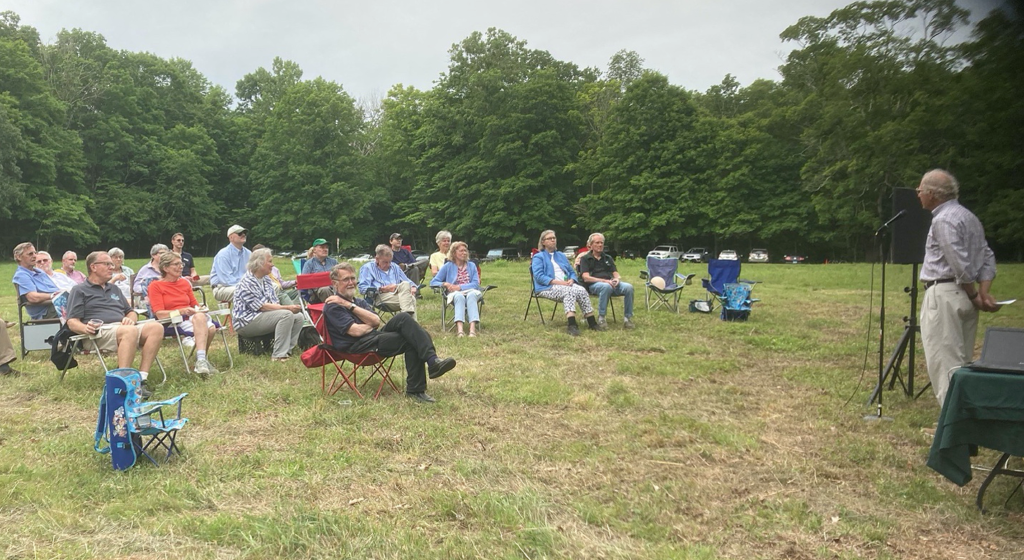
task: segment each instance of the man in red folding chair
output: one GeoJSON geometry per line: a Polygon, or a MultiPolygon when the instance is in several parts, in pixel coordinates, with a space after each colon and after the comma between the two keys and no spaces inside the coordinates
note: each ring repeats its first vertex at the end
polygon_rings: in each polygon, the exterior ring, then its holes
{"type": "Polygon", "coordinates": [[[327,329],[335,349],[348,353],[374,352],[382,356],[394,356],[404,352],[407,373],[406,388],[407,396],[420,402],[432,403],[436,400],[426,393],[427,378],[436,379],[455,367],[456,361],[452,358],[441,359],[437,355],[430,335],[407,313],[399,312],[379,330],[381,319],[364,299],[357,297],[357,275],[351,264],[344,262],[334,267],[331,272],[331,278],[336,294],[327,299],[323,310],[327,329]]]}

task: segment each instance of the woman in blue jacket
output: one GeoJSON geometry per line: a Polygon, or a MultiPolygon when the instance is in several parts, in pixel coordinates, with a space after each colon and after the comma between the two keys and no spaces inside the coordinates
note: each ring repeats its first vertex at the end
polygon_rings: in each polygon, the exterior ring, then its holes
{"type": "Polygon", "coordinates": [[[460,241],[451,244],[447,257],[448,261],[443,264],[430,283],[432,287],[443,287],[454,308],[457,336],[461,337],[465,335],[463,326],[468,313],[469,323],[469,337],[477,337],[477,328],[479,321],[479,309],[478,302],[482,294],[479,282],[479,273],[475,264],[469,260],[469,253],[467,244],[460,241]]]}
{"type": "Polygon", "coordinates": [[[540,297],[562,302],[567,318],[567,332],[573,336],[579,336],[580,332],[576,321],[575,314],[577,303],[586,317],[588,325],[591,329],[598,330],[598,325],[593,315],[593,309],[588,292],[582,285],[578,284],[575,270],[569,262],[564,253],[556,250],[557,240],[554,230],[546,230],[541,234],[538,246],[539,251],[533,256],[531,265],[534,281],[534,289],[540,297]]]}

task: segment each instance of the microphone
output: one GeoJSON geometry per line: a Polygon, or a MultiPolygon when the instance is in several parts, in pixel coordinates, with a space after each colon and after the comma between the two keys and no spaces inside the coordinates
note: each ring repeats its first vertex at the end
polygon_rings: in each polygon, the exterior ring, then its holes
{"type": "Polygon", "coordinates": [[[901,210],[890,219],[886,222],[875,232],[875,236],[878,236],[894,222],[901,218],[906,214],[907,209],[901,210]]]}

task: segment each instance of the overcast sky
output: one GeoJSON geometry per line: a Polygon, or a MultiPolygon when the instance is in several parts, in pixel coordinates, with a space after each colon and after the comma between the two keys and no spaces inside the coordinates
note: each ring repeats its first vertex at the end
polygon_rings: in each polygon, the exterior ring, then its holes
{"type": "MultiPolygon", "coordinates": [[[[102,34],[113,49],[151,52],[163,58],[180,57],[191,61],[198,71],[233,94],[237,80],[261,66],[269,69],[275,55],[298,63],[307,79],[320,76],[341,84],[356,100],[382,96],[397,82],[427,90],[447,68],[449,48],[473,32],[496,26],[527,42],[528,47],[548,51],[558,59],[604,70],[612,54],[622,49],[635,50],[645,61],[644,66],[667,75],[671,83],[702,92],[731,72],[744,86],[759,78],[780,79],[777,69],[794,45],[781,43],[779,33],[805,15],[824,16],[850,2],[846,0],[518,0],[510,3],[491,0],[177,0],[166,2],[146,0],[0,0],[0,11],[11,10],[21,16],[21,24],[37,28],[44,43],[51,43],[60,29],[80,28],[102,34]]],[[[972,20],[996,6],[999,0],[957,0],[972,12],[972,20]]]]}

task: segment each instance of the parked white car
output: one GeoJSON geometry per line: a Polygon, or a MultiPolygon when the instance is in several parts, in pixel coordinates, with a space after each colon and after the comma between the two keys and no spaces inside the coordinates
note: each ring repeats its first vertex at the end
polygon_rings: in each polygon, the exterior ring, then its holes
{"type": "Polygon", "coordinates": [[[738,254],[733,250],[724,250],[719,253],[718,260],[738,260],[738,254]]]}
{"type": "Polygon", "coordinates": [[[769,262],[769,256],[767,250],[763,249],[753,249],[750,253],[748,257],[748,261],[752,263],[765,263],[769,262]]]}
{"type": "Polygon", "coordinates": [[[656,247],[648,253],[648,257],[679,259],[682,254],[676,246],[666,245],[656,247]]]}

